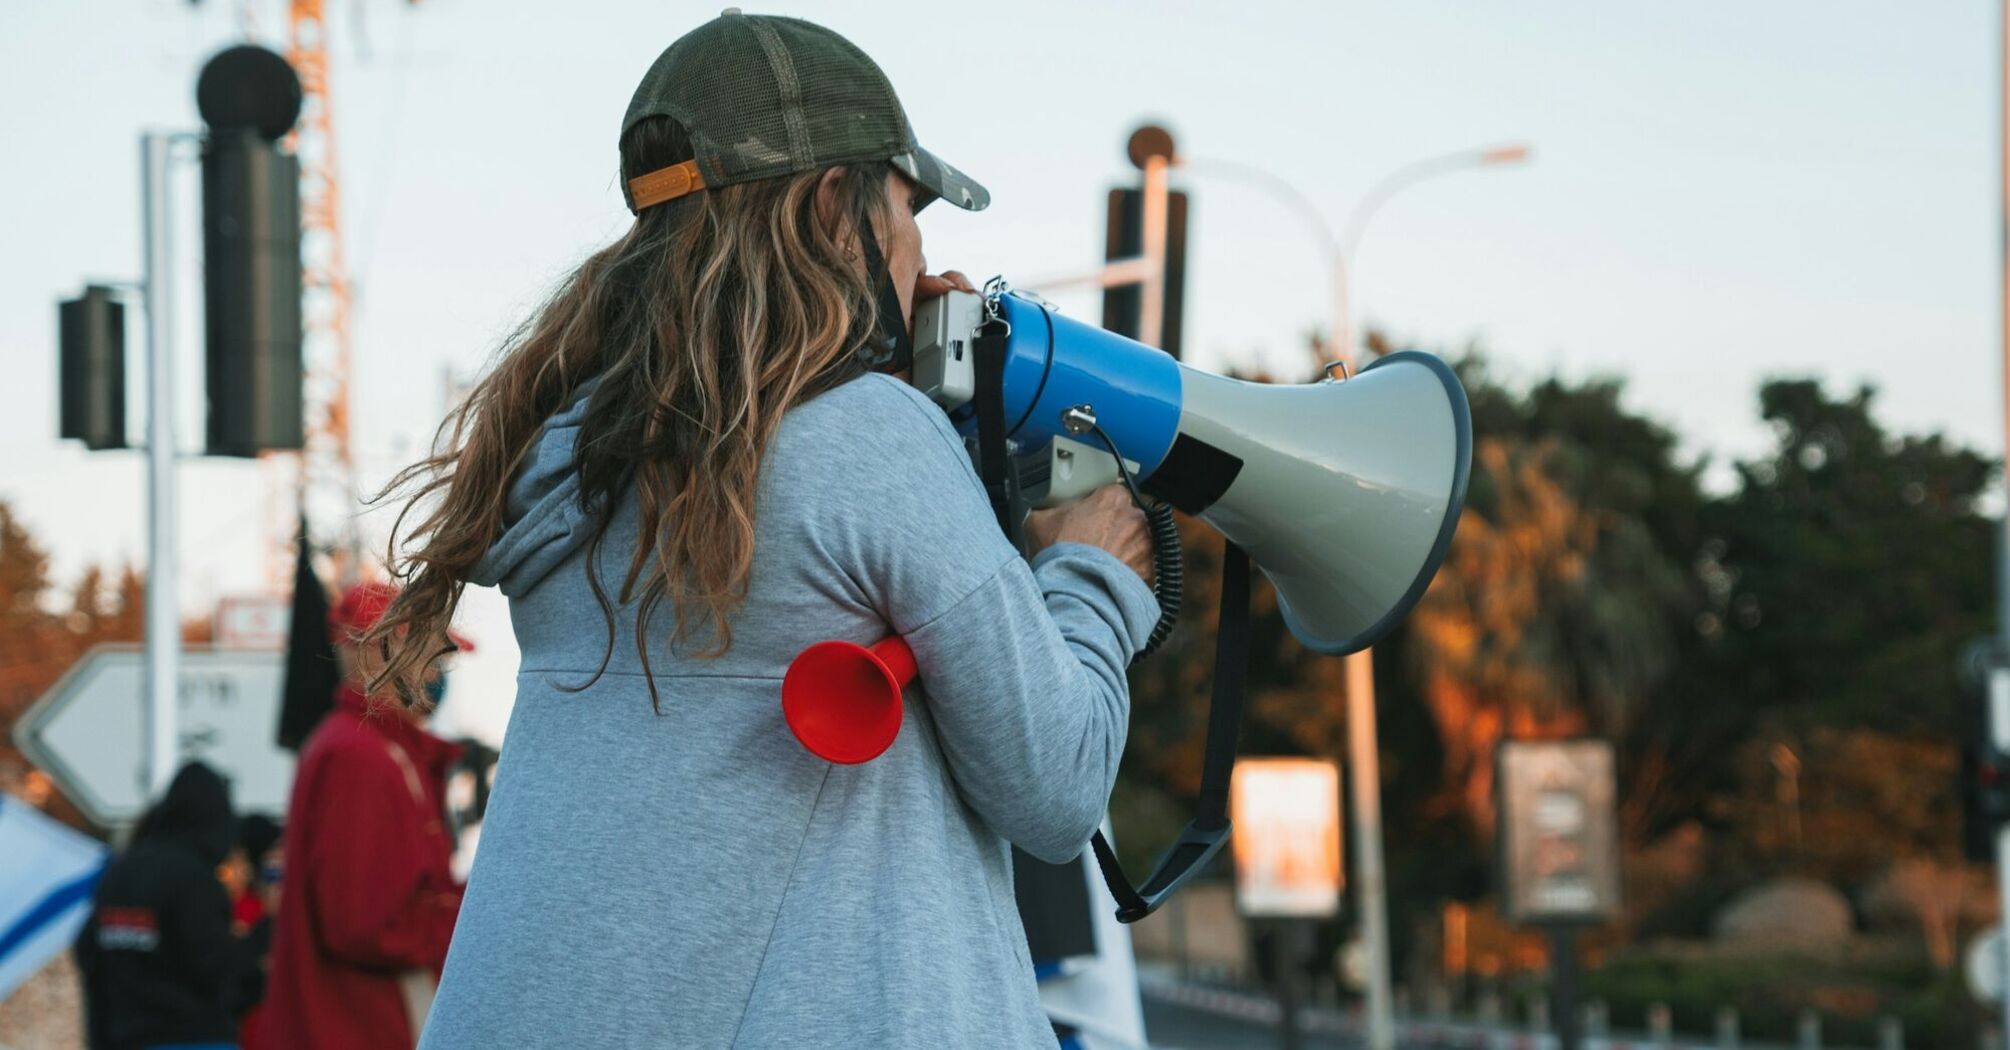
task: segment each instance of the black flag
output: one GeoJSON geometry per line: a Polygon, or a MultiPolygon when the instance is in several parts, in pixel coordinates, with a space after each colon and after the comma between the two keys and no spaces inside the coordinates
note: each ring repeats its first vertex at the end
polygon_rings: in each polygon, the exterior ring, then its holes
{"type": "Polygon", "coordinates": [[[340,679],[329,634],[329,607],[327,594],[313,567],[305,520],[300,529],[286,668],[276,740],[280,746],[297,752],[333,704],[333,698],[340,679]]]}

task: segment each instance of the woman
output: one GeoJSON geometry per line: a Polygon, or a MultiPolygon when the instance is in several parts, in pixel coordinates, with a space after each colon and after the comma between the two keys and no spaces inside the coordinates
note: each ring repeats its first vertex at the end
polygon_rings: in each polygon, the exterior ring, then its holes
{"type": "Polygon", "coordinates": [[[638,219],[622,239],[588,259],[524,328],[447,429],[444,451],[401,479],[428,509],[409,537],[408,585],[375,634],[393,647],[387,675],[408,681],[434,653],[464,584],[500,585],[523,653],[518,691],[474,870],[422,1047],[1051,1047],[1014,903],[1008,843],[1055,862],[1077,856],[1102,816],[1123,747],[1129,703],[1123,669],[1156,620],[1143,518],[1114,490],[1028,523],[1038,550],[1029,566],[1001,536],[960,442],[942,412],[900,378],[902,336],[915,299],[970,285],[957,273],[927,278],[914,213],[938,195],[977,211],[986,192],[918,147],[884,74],[849,42],[814,24],[728,12],[665,50],[636,93],[621,135],[622,177],[638,219]],[[798,650],[825,637],[869,643],[892,631],[906,636],[921,670],[898,740],[871,764],[835,767],[802,749],[781,718],[779,679],[798,650]]]}

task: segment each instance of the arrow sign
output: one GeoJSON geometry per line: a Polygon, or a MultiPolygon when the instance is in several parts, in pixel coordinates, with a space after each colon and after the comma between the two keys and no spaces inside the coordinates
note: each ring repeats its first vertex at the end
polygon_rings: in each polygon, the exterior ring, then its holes
{"type": "MultiPolygon", "coordinates": [[[[143,649],[132,645],[99,645],[88,652],[18,721],[15,734],[19,749],[54,778],[65,793],[92,821],[109,828],[135,822],[150,801],[145,785],[145,667],[143,649]]],[[[180,761],[202,760],[232,782],[233,806],[239,813],[284,814],[295,758],[275,744],[284,666],[284,653],[190,649],[182,654],[178,684],[180,761]]]]}

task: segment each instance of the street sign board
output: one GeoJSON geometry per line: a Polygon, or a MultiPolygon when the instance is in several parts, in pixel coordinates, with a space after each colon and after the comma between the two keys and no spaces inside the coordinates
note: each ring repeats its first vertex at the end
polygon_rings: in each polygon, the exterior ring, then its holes
{"type": "Polygon", "coordinates": [[[1530,923],[1597,922],[1616,913],[1620,904],[1613,751],[1609,742],[1600,740],[1509,741],[1498,748],[1496,804],[1499,808],[1499,835],[1507,912],[1514,921],[1530,923]]]}
{"type": "Polygon", "coordinates": [[[214,621],[215,646],[220,649],[285,650],[290,639],[291,605],[289,597],[274,595],[240,595],[222,598],[218,603],[214,621]]]}
{"type": "MultiPolygon", "coordinates": [[[[135,645],[100,645],[87,652],[16,724],[16,742],[23,752],[55,779],[64,792],[94,822],[111,828],[136,821],[150,800],[145,787],[146,739],[144,652],[135,645]]],[[[188,649],[182,653],[178,688],[181,761],[201,759],[231,781],[234,807],[241,813],[283,814],[293,774],[294,756],[276,746],[276,728],[284,670],[283,652],[188,649]]]]}
{"type": "Polygon", "coordinates": [[[1335,762],[1314,759],[1272,758],[1237,760],[1231,779],[1232,848],[1235,860],[1238,910],[1250,917],[1327,917],[1336,913],[1341,886],[1339,770],[1335,762]]]}
{"type": "Polygon", "coordinates": [[[2005,959],[2004,931],[2001,924],[1989,926],[1971,941],[1965,957],[1965,973],[1970,991],[1980,1002],[1991,1003],[1999,1001],[2004,995],[2005,959]]]}

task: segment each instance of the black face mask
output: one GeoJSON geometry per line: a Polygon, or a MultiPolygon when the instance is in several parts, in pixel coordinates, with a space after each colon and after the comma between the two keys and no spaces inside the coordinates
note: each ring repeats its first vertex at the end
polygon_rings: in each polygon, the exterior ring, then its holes
{"type": "Polygon", "coordinates": [[[860,232],[864,258],[869,274],[873,275],[878,305],[878,326],[858,352],[860,363],[869,371],[893,374],[912,368],[913,347],[910,333],[893,281],[872,231],[867,227],[860,232]]]}

